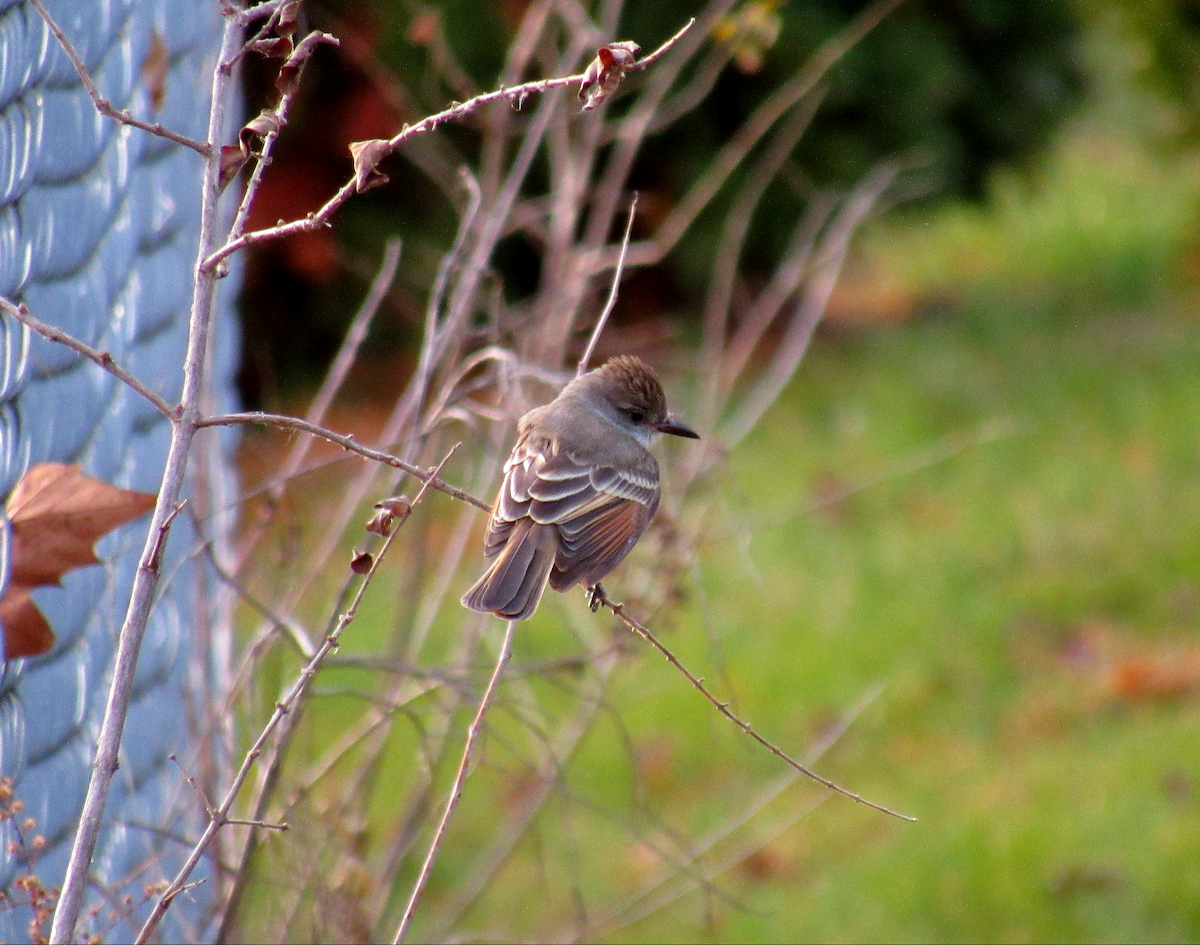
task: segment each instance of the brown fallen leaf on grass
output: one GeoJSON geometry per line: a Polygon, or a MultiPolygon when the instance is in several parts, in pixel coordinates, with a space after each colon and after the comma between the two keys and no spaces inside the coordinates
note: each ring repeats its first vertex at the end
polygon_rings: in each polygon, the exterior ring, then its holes
{"type": "Polygon", "coordinates": [[[72,569],[100,563],[92,548],[95,542],[117,527],[148,512],[155,504],[155,495],[122,489],[83,475],[78,464],[42,463],[29,469],[8,497],[6,512],[12,528],[11,569],[9,583],[0,604],[5,659],[32,656],[48,651],[55,641],[53,631],[30,597],[30,592],[37,587],[60,584],[62,576],[72,569]]]}

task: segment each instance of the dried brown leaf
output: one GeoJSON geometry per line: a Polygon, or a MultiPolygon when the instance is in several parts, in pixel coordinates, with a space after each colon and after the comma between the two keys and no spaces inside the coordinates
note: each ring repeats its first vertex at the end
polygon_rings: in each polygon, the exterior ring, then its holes
{"type": "Polygon", "coordinates": [[[272,133],[276,133],[282,128],[282,123],[278,114],[273,109],[263,109],[259,115],[247,122],[239,132],[239,143],[244,154],[249,158],[252,137],[256,136],[263,138],[272,133]]]}
{"type": "Polygon", "coordinates": [[[10,584],[0,602],[0,624],[3,628],[4,660],[40,655],[50,650],[55,640],[54,634],[49,624],[33,602],[29,590],[15,588],[10,584]]]}
{"type": "Polygon", "coordinates": [[[221,147],[220,164],[219,189],[223,191],[231,181],[235,179],[249,160],[249,154],[239,146],[226,145],[221,147]]]}
{"type": "Polygon", "coordinates": [[[146,57],[141,66],[141,77],[149,92],[152,110],[157,113],[164,105],[166,90],[166,81],[169,70],[169,49],[157,29],[152,29],[150,47],[146,57]]]}
{"type": "Polygon", "coordinates": [[[280,7],[278,20],[275,30],[280,36],[292,36],[296,31],[300,5],[300,0],[289,0],[280,7]]]}
{"type": "Polygon", "coordinates": [[[283,95],[293,95],[299,90],[300,64],[290,59],[281,66],[275,82],[277,90],[283,95]]]}
{"type": "Polygon", "coordinates": [[[585,71],[578,96],[583,103],[583,110],[590,110],[609,98],[618,87],[624,76],[627,69],[636,63],[636,56],[641,48],[633,41],[623,41],[605,45],[597,50],[597,55],[585,71]]]}
{"type": "Polygon", "coordinates": [[[382,139],[372,139],[367,141],[353,142],[348,146],[352,155],[355,173],[355,190],[360,193],[385,183],[390,179],[377,168],[378,162],[390,152],[389,141],[382,139]]]}
{"type": "Polygon", "coordinates": [[[248,43],[249,50],[259,53],[269,58],[279,58],[286,59],[292,52],[294,47],[292,41],[289,37],[265,37],[248,43]]]}
{"type": "Polygon", "coordinates": [[[154,505],[155,495],[122,489],[83,475],[78,464],[42,463],[31,468],[14,487],[6,505],[13,537],[9,584],[0,605],[6,657],[35,655],[50,648],[54,634],[28,595],[36,587],[59,584],[63,575],[73,569],[99,563],[92,547],[96,541],[117,527],[148,512],[154,505]]]}
{"type": "Polygon", "coordinates": [[[411,500],[405,495],[397,497],[386,499],[375,505],[376,513],[368,522],[365,527],[367,531],[386,537],[391,531],[394,523],[397,518],[405,519],[410,514],[412,506],[411,500]]]}

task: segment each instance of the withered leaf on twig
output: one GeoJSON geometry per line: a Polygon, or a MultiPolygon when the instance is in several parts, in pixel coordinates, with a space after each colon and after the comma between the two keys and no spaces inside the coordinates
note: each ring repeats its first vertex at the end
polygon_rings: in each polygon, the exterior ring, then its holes
{"type": "Polygon", "coordinates": [[[257,52],[266,57],[286,59],[292,52],[294,47],[291,38],[284,36],[270,36],[252,41],[247,46],[252,51],[257,52]]]}
{"type": "Polygon", "coordinates": [[[59,584],[63,575],[76,568],[100,563],[92,548],[96,541],[117,527],[148,512],[155,504],[155,495],[122,489],[83,475],[78,464],[44,463],[33,466],[19,481],[8,498],[6,509],[12,532],[11,566],[8,586],[0,603],[0,622],[3,626],[5,659],[36,655],[47,651],[55,642],[52,630],[29,596],[36,587],[59,584]]]}
{"type": "Polygon", "coordinates": [[[287,0],[279,9],[278,19],[275,30],[280,36],[292,36],[296,33],[300,4],[300,0],[287,0]]]}
{"type": "Polygon", "coordinates": [[[636,56],[640,49],[637,43],[629,41],[608,44],[599,48],[596,57],[585,71],[578,96],[583,103],[582,110],[590,110],[609,98],[619,85],[627,69],[636,63],[636,56]]]}
{"type": "Polygon", "coordinates": [[[377,168],[378,162],[390,152],[389,141],[382,139],[372,139],[367,141],[353,142],[348,146],[352,155],[355,173],[355,190],[360,193],[388,182],[389,177],[377,168]]]}
{"type": "Polygon", "coordinates": [[[396,497],[388,498],[375,505],[376,512],[365,526],[366,530],[385,537],[389,535],[395,522],[399,518],[402,522],[411,513],[412,502],[406,494],[396,497]]]}
{"type": "Polygon", "coordinates": [[[237,177],[241,170],[249,162],[249,156],[240,146],[230,145],[222,145],[220,155],[219,189],[222,191],[237,177]]]}
{"type": "Polygon", "coordinates": [[[263,138],[272,133],[279,131],[282,125],[279,115],[273,109],[263,109],[258,116],[246,123],[239,133],[239,140],[243,153],[249,156],[252,136],[263,138]]]}

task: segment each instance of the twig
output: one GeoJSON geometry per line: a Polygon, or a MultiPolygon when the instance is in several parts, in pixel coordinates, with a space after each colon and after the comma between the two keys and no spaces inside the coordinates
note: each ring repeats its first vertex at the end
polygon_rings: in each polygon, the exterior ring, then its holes
{"type": "Polygon", "coordinates": [[[587,347],[577,364],[576,377],[585,373],[601,334],[615,305],[638,202],[638,196],[635,192],[632,198],[620,252],[613,276],[609,296],[589,340],[587,347]]]}
{"type": "Polygon", "coordinates": [[[755,731],[752,726],[733,713],[727,703],[721,701],[704,685],[703,681],[684,666],[680,661],[649,629],[626,613],[624,604],[608,599],[601,585],[595,585],[591,592],[593,601],[596,605],[606,607],[623,623],[653,646],[723,715],[742,731],[800,773],[830,790],[887,815],[914,823],[916,818],[896,812],[888,808],[870,801],[813,772],[755,731]]]}
{"type": "Polygon", "coordinates": [[[212,152],[212,145],[199,142],[166,128],[159,123],[149,123],[136,118],[127,110],[119,110],[112,106],[111,102],[101,96],[80,56],[40,0],[29,0],[30,5],[38,12],[74,67],[96,110],[106,116],[187,147],[207,158],[212,152]]]}
{"type": "MultiPolygon", "coordinates": [[[[584,77],[584,72],[570,76],[537,80],[491,91],[474,97],[405,127],[396,135],[387,141],[379,159],[394,152],[409,139],[433,130],[443,124],[458,120],[485,105],[499,101],[510,101],[580,83],[584,77]]],[[[201,265],[205,269],[212,269],[223,259],[242,248],[268,240],[317,229],[326,225],[331,217],[357,190],[356,180],[352,177],[319,209],[303,218],[283,224],[246,233],[230,241],[206,258],[201,265]]],[[[644,67],[640,63],[651,64],[666,53],[691,27],[693,21],[689,21],[682,29],[639,63],[633,64],[630,68],[644,67]]]]}
{"type": "Polygon", "coordinates": [[[95,349],[58,328],[44,323],[31,314],[26,305],[14,303],[0,296],[0,309],[48,340],[61,344],[94,362],[144,398],[169,420],[173,423],[179,419],[179,408],[167,403],[165,399],[117,363],[108,352],[95,349]]]}
{"type": "Polygon", "coordinates": [[[449,797],[412,891],[393,940],[393,945],[398,945],[404,941],[416,909],[417,904],[427,882],[451,817],[461,797],[473,747],[481,729],[483,720],[499,679],[510,656],[515,621],[507,621],[505,633],[496,663],[475,715],[468,729],[462,756],[456,772],[449,797]]]}
{"type": "Polygon", "coordinates": [[[272,116],[269,129],[263,137],[261,148],[255,156],[255,165],[241,199],[232,225],[226,238],[227,243],[237,238],[242,232],[249,214],[252,201],[256,195],[266,168],[272,160],[270,156],[280,132],[287,122],[287,114],[299,88],[299,78],[308,60],[318,47],[323,44],[338,45],[338,38],[320,31],[313,31],[308,34],[292,51],[280,69],[280,76],[288,69],[294,78],[287,82],[274,109],[264,112],[263,116],[272,116]]]}
{"type": "MultiPolygon", "coordinates": [[[[354,619],[363,597],[388,549],[401,530],[397,527],[385,540],[358,589],[350,605],[304,667],[288,692],[276,705],[275,710],[246,754],[220,806],[211,812],[207,826],[173,881],[160,898],[140,931],[136,941],[140,945],[148,940],[158,926],[172,899],[183,886],[219,829],[228,822],[228,815],[253,765],[277,727],[308,687],[326,655],[338,647],[341,634],[354,619]]],[[[456,444],[433,471],[413,500],[413,506],[422,499],[437,474],[459,448],[456,444]]]]}
{"type": "Polygon", "coordinates": [[[240,24],[247,25],[260,19],[270,16],[274,16],[281,7],[290,0],[265,0],[243,9],[235,6],[227,0],[222,0],[225,15],[234,17],[240,24]]]}
{"type": "Polygon", "coordinates": [[[487,511],[491,510],[491,505],[444,481],[434,473],[384,452],[360,445],[349,435],[343,435],[299,418],[258,412],[248,412],[203,418],[196,423],[198,427],[230,425],[263,425],[296,430],[321,437],[361,456],[406,472],[438,491],[487,511]]]}

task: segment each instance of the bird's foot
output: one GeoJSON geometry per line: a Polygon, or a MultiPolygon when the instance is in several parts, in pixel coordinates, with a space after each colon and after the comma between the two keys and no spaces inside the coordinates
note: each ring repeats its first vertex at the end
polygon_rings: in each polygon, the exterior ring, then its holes
{"type": "Polygon", "coordinates": [[[586,598],[587,604],[591,612],[595,613],[607,600],[605,592],[601,584],[597,583],[586,588],[586,598]]]}

